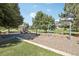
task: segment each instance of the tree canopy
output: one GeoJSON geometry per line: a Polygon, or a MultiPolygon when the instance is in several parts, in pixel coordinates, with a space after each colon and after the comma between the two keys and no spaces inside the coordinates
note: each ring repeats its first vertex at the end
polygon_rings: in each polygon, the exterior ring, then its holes
{"type": "Polygon", "coordinates": [[[76,32],[78,30],[79,26],[79,4],[77,3],[65,3],[64,9],[64,13],[66,14],[61,13],[60,17],[65,17],[67,14],[72,13],[74,15],[74,19],[72,24],[74,25],[72,26],[75,30],[76,28],[76,32]]]}
{"type": "Polygon", "coordinates": [[[7,28],[16,28],[23,23],[23,18],[20,13],[19,9],[18,4],[14,3],[1,3],[0,6],[0,26],[7,28]]]}
{"type": "Polygon", "coordinates": [[[46,14],[41,11],[38,11],[36,14],[35,18],[33,18],[33,27],[37,29],[42,29],[46,31],[47,31],[48,27],[50,28],[48,29],[54,29],[55,28],[54,24],[55,26],[54,19],[55,18],[51,18],[53,17],[46,14]]]}

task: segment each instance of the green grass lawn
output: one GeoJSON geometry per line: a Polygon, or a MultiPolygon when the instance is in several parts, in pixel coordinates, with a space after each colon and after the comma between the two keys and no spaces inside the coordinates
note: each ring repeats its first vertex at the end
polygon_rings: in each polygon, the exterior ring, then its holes
{"type": "Polygon", "coordinates": [[[16,42],[10,41],[6,43],[4,43],[1,45],[0,46],[0,56],[59,56],[61,55],[54,52],[52,52],[42,48],[36,46],[28,43],[19,41],[20,42],[14,41],[16,42]]]}
{"type": "MultiPolygon", "coordinates": [[[[55,33],[58,34],[64,34],[69,35],[69,30],[64,30],[64,28],[58,28],[60,29],[56,29],[52,32],[55,34],[55,33]]],[[[79,36],[79,32],[71,31],[71,34],[74,36],[79,36]]]]}

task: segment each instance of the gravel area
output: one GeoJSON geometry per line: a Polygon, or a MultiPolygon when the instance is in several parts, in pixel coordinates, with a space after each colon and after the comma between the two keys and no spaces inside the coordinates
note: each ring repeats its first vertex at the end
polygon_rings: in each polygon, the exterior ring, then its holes
{"type": "Polygon", "coordinates": [[[76,56],[78,55],[79,57],[79,37],[74,37],[73,35],[71,40],[68,39],[68,35],[64,35],[54,34],[50,34],[42,33],[41,35],[37,37],[32,40],[30,40],[30,41],[34,42],[45,45],[52,48],[65,52],[69,53],[73,55],[77,55],[76,56]]]}

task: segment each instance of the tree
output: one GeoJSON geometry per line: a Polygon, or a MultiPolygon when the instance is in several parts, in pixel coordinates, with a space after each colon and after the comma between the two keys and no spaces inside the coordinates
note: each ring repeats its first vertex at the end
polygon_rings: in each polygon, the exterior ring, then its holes
{"type": "MultiPolygon", "coordinates": [[[[36,32],[38,28],[39,29],[42,29],[46,31],[47,33],[48,26],[51,30],[52,28],[52,26],[55,25],[54,22],[54,18],[51,17],[53,16],[49,16],[41,11],[38,11],[36,14],[35,18],[33,18],[33,27],[36,28],[36,32]]],[[[54,27],[53,26],[53,28],[54,28],[54,27]]]]}
{"type": "Polygon", "coordinates": [[[7,29],[12,28],[16,28],[23,23],[23,18],[20,13],[19,9],[18,4],[12,3],[13,4],[7,3],[3,3],[1,4],[0,5],[0,26],[7,28],[7,29]]]}
{"type": "Polygon", "coordinates": [[[73,13],[74,14],[73,27],[76,31],[78,31],[79,25],[79,4],[77,3],[66,3],[64,9],[65,12],[68,13],[73,13]]]}
{"type": "Polygon", "coordinates": [[[60,15],[59,13],[59,17],[61,18],[59,21],[59,23],[61,23],[60,27],[62,28],[63,26],[64,29],[69,28],[69,26],[67,22],[66,21],[67,13],[62,13],[62,11],[60,15]],[[63,19],[65,20],[62,20],[63,19]]]}
{"type": "Polygon", "coordinates": [[[26,28],[28,29],[29,28],[29,24],[24,22],[25,23],[23,23],[26,28]]]}

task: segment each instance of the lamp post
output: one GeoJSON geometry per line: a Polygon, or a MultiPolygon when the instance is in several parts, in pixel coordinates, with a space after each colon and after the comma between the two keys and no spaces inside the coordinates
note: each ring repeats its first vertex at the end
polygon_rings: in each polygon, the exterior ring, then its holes
{"type": "Polygon", "coordinates": [[[50,32],[50,28],[51,24],[49,24],[48,27],[48,34],[50,32]]]}
{"type": "Polygon", "coordinates": [[[71,30],[72,23],[74,16],[72,13],[70,13],[67,15],[67,19],[66,19],[69,23],[69,38],[71,41],[71,37],[72,29],[71,30]]]}
{"type": "Polygon", "coordinates": [[[64,18],[60,20],[63,20],[65,24],[69,26],[69,39],[71,39],[71,31],[72,29],[71,28],[72,22],[74,18],[74,15],[71,13],[67,13],[69,14],[64,14],[67,16],[63,17],[64,18]]]}
{"type": "Polygon", "coordinates": [[[69,22],[69,39],[71,39],[71,24],[73,23],[69,22]]]}
{"type": "Polygon", "coordinates": [[[69,24],[70,28],[69,34],[70,33],[69,35],[71,40],[71,21],[69,24]]]}
{"type": "Polygon", "coordinates": [[[74,20],[74,15],[71,13],[69,13],[67,19],[68,17],[69,23],[69,38],[71,41],[71,33],[72,29],[71,29],[73,18],[74,20]]]}

